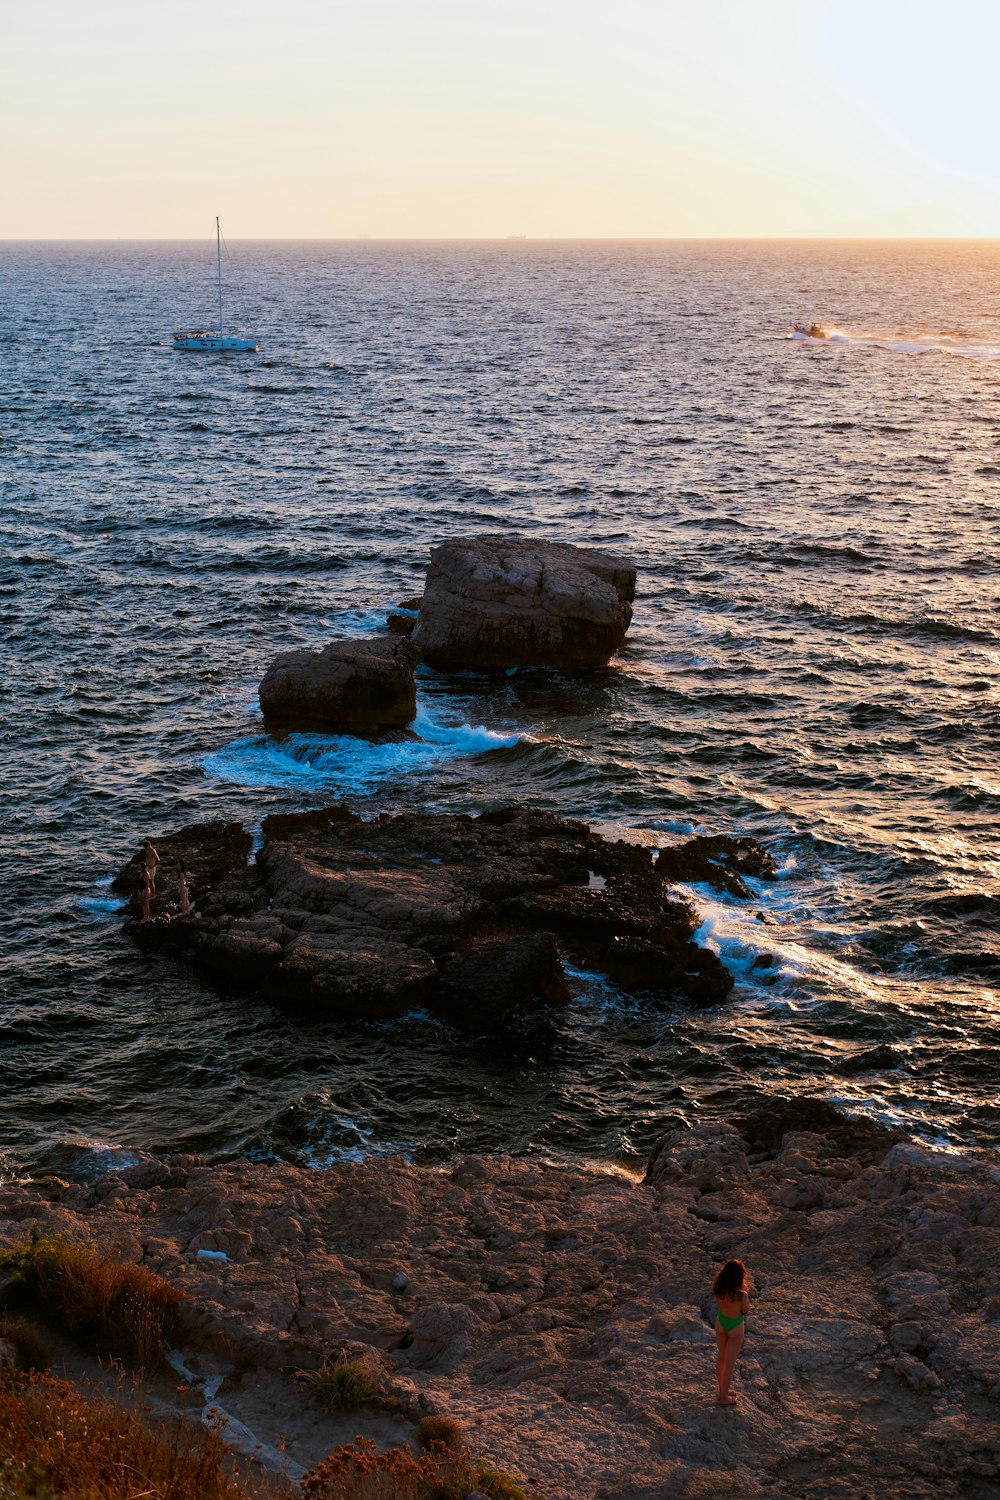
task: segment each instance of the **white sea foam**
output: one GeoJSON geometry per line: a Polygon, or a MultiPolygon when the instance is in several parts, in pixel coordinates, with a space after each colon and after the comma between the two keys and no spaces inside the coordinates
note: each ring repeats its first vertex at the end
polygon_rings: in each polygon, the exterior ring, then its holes
{"type": "Polygon", "coordinates": [[[310,1140],[301,1150],[300,1157],[304,1164],[315,1169],[324,1170],[345,1162],[361,1162],[372,1156],[401,1155],[408,1159],[398,1144],[376,1139],[374,1130],[346,1113],[331,1109],[324,1099],[324,1112],[309,1122],[310,1140]]]}
{"type": "Polygon", "coordinates": [[[119,898],[79,897],[76,903],[78,907],[87,912],[96,918],[101,918],[122,909],[127,903],[126,898],[119,898]]]}
{"type": "Polygon", "coordinates": [[[623,991],[605,974],[572,964],[568,959],[563,958],[563,968],[575,1001],[582,1010],[610,1015],[635,1012],[642,1003],[637,996],[623,991]]]}
{"type": "Polygon", "coordinates": [[[677,887],[693,900],[702,918],[701,924],[692,938],[698,946],[710,949],[719,956],[738,982],[762,978],[764,972],[794,972],[802,970],[798,953],[792,951],[794,946],[782,943],[775,927],[761,925],[744,903],[738,906],[723,899],[709,886],[677,887]],[[766,952],[778,961],[763,972],[760,966],[754,971],[754,965],[766,952]]]}
{"type": "Polygon", "coordinates": [[[932,1151],[937,1159],[934,1164],[939,1167],[963,1171],[977,1170],[979,1164],[968,1156],[968,1146],[956,1141],[943,1130],[940,1115],[940,1101],[934,1094],[921,1098],[912,1093],[912,1083],[907,1089],[905,1105],[892,1104],[884,1096],[873,1094],[860,1097],[831,1092],[826,1096],[831,1104],[849,1114],[860,1115],[890,1128],[901,1128],[921,1142],[924,1150],[932,1151]]]}
{"type": "MultiPolygon", "coordinates": [[[[810,990],[864,1006],[883,1002],[892,982],[879,974],[866,972],[833,950],[802,940],[795,892],[748,881],[754,889],[754,905],[722,895],[707,885],[678,886],[679,890],[691,898],[703,919],[693,938],[697,944],[715,951],[738,982],[755,985],[778,976],[791,981],[808,980],[810,990]],[[761,923],[754,914],[758,910],[777,918],[776,922],[761,923]],[[772,960],[765,966],[754,962],[766,954],[772,960]]],[[[825,930],[815,912],[809,917],[809,937],[822,939],[825,930]]]]}
{"type": "Polygon", "coordinates": [[[358,637],[365,637],[375,633],[385,634],[387,614],[395,613],[416,617],[416,611],[402,609],[393,602],[388,601],[365,609],[347,609],[330,618],[319,621],[322,627],[341,636],[358,637]]]}
{"type": "Polygon", "coordinates": [[[471,757],[518,745],[520,736],[466,723],[448,724],[436,719],[421,704],[410,728],[416,738],[372,744],[352,736],[296,733],[277,741],[266,734],[235,742],[201,761],[206,773],[220,780],[245,786],[299,789],[365,795],[387,781],[417,775],[441,763],[471,757]]]}
{"type": "Polygon", "coordinates": [[[75,1170],[89,1180],[117,1174],[129,1167],[138,1165],[142,1158],[138,1153],[122,1146],[115,1146],[99,1139],[83,1137],[71,1137],[57,1143],[62,1147],[78,1151],[80,1155],[75,1170]]]}

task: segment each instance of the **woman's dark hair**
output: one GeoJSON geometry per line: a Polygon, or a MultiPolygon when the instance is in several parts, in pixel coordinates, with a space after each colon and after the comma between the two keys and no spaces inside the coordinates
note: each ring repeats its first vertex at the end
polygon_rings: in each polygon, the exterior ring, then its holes
{"type": "Polygon", "coordinates": [[[712,1293],[717,1298],[734,1299],[742,1295],[746,1289],[746,1269],[744,1263],[737,1259],[729,1259],[716,1275],[712,1285],[712,1293]]]}

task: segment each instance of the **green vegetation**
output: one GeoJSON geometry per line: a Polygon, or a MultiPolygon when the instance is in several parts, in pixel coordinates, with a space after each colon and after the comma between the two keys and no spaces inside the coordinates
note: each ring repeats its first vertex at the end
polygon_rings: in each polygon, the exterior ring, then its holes
{"type": "Polygon", "coordinates": [[[476,1486],[481,1492],[498,1500],[527,1500],[526,1492],[515,1479],[504,1471],[497,1471],[479,1462],[475,1470],[475,1478],[476,1486]]]}
{"type": "Polygon", "coordinates": [[[350,1411],[364,1404],[376,1400],[378,1395],[376,1381],[370,1369],[359,1360],[341,1360],[316,1371],[302,1372],[301,1377],[310,1385],[319,1404],[332,1413],[350,1411]]]}
{"type": "Polygon", "coordinates": [[[114,1262],[91,1245],[54,1236],[40,1235],[35,1228],[26,1244],[0,1252],[0,1275],[14,1273],[8,1296],[64,1331],[89,1353],[120,1358],[135,1369],[145,1367],[157,1361],[163,1340],[171,1335],[183,1293],[139,1266],[114,1262]]]}
{"type": "Polygon", "coordinates": [[[127,1409],[117,1402],[44,1374],[7,1371],[0,1376],[0,1500],[191,1500],[462,1500],[475,1489],[499,1500],[529,1500],[518,1482],[462,1451],[453,1452],[437,1441],[417,1458],[404,1446],[379,1453],[373,1440],[357,1438],[311,1469],[297,1491],[233,1458],[219,1433],[177,1420],[147,1426],[148,1407],[127,1409]]]}
{"type": "MultiPolygon", "coordinates": [[[[30,1324],[11,1317],[0,1321],[0,1340],[12,1348],[18,1368],[0,1371],[0,1500],[261,1500],[462,1500],[476,1488],[496,1500],[528,1500],[519,1483],[468,1454],[459,1425],[448,1417],[425,1417],[417,1432],[425,1451],[415,1458],[406,1446],[379,1453],[373,1441],[359,1437],[313,1468],[296,1491],[236,1460],[220,1434],[178,1419],[147,1426],[148,1408],[131,1407],[42,1373],[51,1360],[43,1342],[30,1324]]],[[[27,1243],[0,1252],[0,1275],[10,1278],[6,1297],[70,1335],[89,1353],[117,1357],[140,1369],[150,1366],[173,1331],[183,1294],[143,1268],[112,1261],[91,1245],[33,1232],[27,1243]]],[[[326,1409],[340,1412],[383,1400],[375,1373],[361,1361],[346,1359],[303,1376],[326,1409]]]]}

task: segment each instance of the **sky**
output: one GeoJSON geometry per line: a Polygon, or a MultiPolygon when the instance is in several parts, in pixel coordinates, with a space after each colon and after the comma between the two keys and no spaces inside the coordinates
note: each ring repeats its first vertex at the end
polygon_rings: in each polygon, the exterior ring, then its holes
{"type": "Polygon", "coordinates": [[[212,233],[217,212],[228,238],[1000,236],[1000,6],[993,0],[587,0],[18,0],[0,0],[0,238],[200,238],[212,233]]]}

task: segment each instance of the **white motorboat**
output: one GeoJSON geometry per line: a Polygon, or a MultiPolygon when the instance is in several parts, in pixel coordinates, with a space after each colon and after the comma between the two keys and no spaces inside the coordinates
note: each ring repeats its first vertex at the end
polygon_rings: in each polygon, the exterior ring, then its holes
{"type": "Polygon", "coordinates": [[[225,352],[234,351],[255,352],[258,346],[256,340],[224,333],[221,266],[221,230],[218,216],[216,220],[217,240],[218,329],[214,330],[199,329],[181,330],[173,333],[173,350],[207,352],[225,352]]]}

